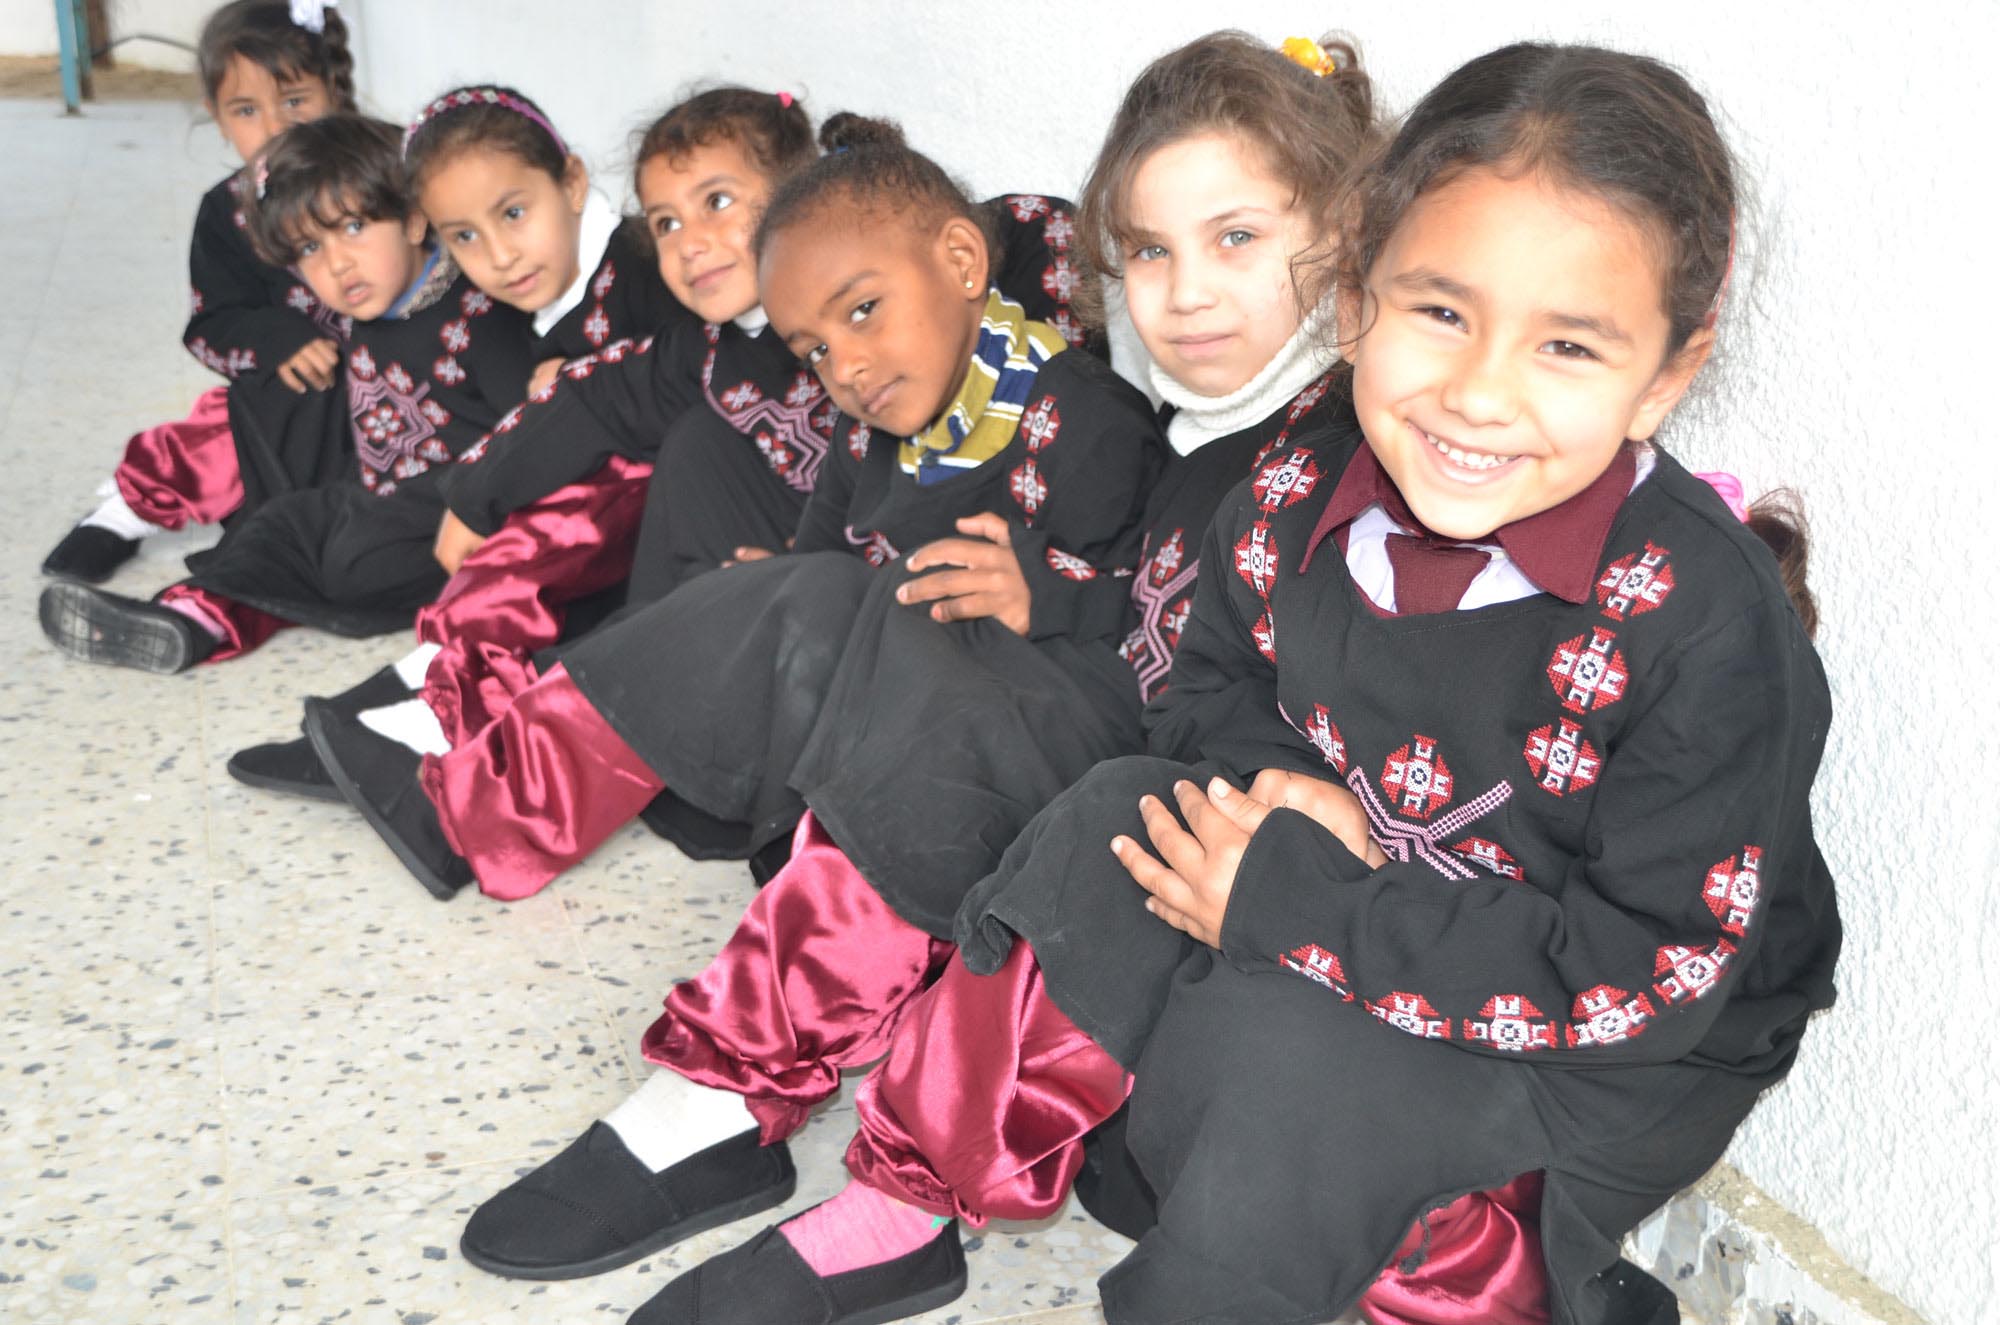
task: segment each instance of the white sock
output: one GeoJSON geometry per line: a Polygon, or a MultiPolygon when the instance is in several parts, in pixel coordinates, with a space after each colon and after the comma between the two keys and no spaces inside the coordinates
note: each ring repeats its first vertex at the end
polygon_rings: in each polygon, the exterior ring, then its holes
{"type": "Polygon", "coordinates": [[[96,509],[79,522],[83,526],[101,527],[127,540],[139,540],[151,534],[163,532],[164,528],[147,521],[134,512],[114,484],[107,481],[111,491],[96,509]]]}
{"type": "Polygon", "coordinates": [[[358,719],[369,729],[422,755],[443,755],[450,752],[451,747],[434,712],[422,698],[408,700],[362,712],[358,719]]]}
{"type": "Polygon", "coordinates": [[[441,651],[441,645],[425,643],[419,645],[409,654],[394,664],[394,669],[407,688],[417,690],[422,688],[426,680],[428,668],[441,651]]]}
{"type": "Polygon", "coordinates": [[[734,1092],[701,1085],[667,1069],[660,1069],[604,1119],[648,1170],[657,1173],[703,1149],[758,1126],[741,1095],[734,1092]]]}

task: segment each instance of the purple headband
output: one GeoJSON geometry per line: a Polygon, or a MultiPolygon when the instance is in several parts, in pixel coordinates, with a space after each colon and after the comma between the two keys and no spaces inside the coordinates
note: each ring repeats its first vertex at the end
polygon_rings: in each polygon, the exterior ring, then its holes
{"type": "Polygon", "coordinates": [[[521,98],[493,88],[464,88],[441,96],[424,108],[406,130],[402,150],[406,159],[412,141],[419,130],[430,121],[454,110],[479,105],[497,106],[523,115],[547,133],[564,157],[571,155],[566,143],[547,118],[534,106],[521,98]]]}

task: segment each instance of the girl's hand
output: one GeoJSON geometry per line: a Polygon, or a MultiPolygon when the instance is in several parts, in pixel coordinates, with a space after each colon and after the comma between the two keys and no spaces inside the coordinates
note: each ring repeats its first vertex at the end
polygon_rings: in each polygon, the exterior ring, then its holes
{"type": "Polygon", "coordinates": [[[1261,771],[1252,782],[1248,795],[1269,808],[1290,808],[1308,816],[1334,835],[1347,849],[1373,869],[1382,867],[1388,860],[1372,838],[1366,815],[1354,793],[1338,783],[1274,768],[1261,771]]]}
{"type": "Polygon", "coordinates": [[[1141,798],[1140,813],[1157,856],[1123,835],[1112,839],[1112,850],[1136,882],[1151,894],[1146,903],[1148,911],[1200,942],[1220,948],[1220,932],[1238,865],[1251,837],[1271,808],[1215,778],[1206,794],[1189,781],[1176,782],[1174,792],[1186,828],[1156,796],[1141,798]]]}
{"type": "MultiPolygon", "coordinates": [[[[777,555],[772,550],[754,546],[744,546],[734,549],[732,556],[721,563],[724,568],[740,564],[765,560],[777,555]]],[[[790,550],[794,540],[787,540],[786,549],[790,550]]]]}
{"type": "Polygon", "coordinates": [[[452,512],[446,511],[434,545],[434,558],[451,574],[456,574],[465,559],[486,541],[486,537],[473,531],[452,512]]]}
{"type": "Polygon", "coordinates": [[[1026,635],[1030,622],[1031,593],[1012,548],[1009,527],[1004,518],[988,512],[956,520],[956,527],[967,538],[938,540],[915,551],[907,562],[913,575],[941,565],[961,568],[910,580],[897,589],[897,601],[906,605],[930,603],[929,616],[938,623],[992,617],[1017,634],[1026,635]]]}
{"type": "Polygon", "coordinates": [[[302,394],[310,390],[324,390],[330,387],[339,362],[338,348],[332,340],[323,338],[308,342],[277,368],[277,377],[283,384],[296,393],[302,394]]]}
{"type": "Polygon", "coordinates": [[[562,358],[556,357],[541,361],[534,370],[528,382],[527,394],[532,397],[545,390],[552,385],[564,362],[562,358]]]}

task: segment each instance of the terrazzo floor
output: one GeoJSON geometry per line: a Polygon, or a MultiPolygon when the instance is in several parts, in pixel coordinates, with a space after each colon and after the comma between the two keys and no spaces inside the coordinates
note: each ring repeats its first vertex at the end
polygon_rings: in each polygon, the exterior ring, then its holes
{"type": "MultiPolygon", "coordinates": [[[[178,414],[212,379],[179,350],[188,228],[199,196],[229,164],[213,131],[179,103],[107,103],[68,120],[48,101],[0,102],[0,452],[0,649],[0,805],[5,805],[0,913],[0,1321],[212,1324],[620,1321],[677,1271],[745,1238],[770,1217],[720,1229],[627,1270],[582,1282],[533,1286],[486,1276],[459,1260],[456,1238],[472,1206],[616,1104],[638,1080],[637,1039],[671,980],[692,973],[717,948],[752,892],[741,866],[691,863],[640,830],[628,831],[543,895],[510,906],[470,894],[442,906],[423,892],[347,809],[248,791],[223,771],[231,751],[293,730],[301,695],[338,691],[408,647],[403,635],[360,644],[291,631],[249,658],[170,679],[67,662],[42,640],[34,620],[40,558],[82,512],[134,428],[178,414]]],[[[1093,1279],[1130,1245],[1072,1207],[1042,1226],[995,1225],[969,1240],[972,1289],[931,1322],[1082,1322],[1098,1320],[1093,1279]]],[[[801,1207],[835,1191],[852,1122],[851,1087],[795,1141],[801,1207]]],[[[144,595],[178,577],[181,558],[204,539],[157,539],[110,587],[144,595]]]]}

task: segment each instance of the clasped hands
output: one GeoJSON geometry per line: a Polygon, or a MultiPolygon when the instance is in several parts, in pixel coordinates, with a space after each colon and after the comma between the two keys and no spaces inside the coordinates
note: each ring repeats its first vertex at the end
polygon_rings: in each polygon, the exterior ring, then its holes
{"type": "Polygon", "coordinates": [[[1318,823],[1372,869],[1386,864],[1386,857],[1370,836],[1367,817],[1355,795],[1341,784],[1275,768],[1260,772],[1245,793],[1217,776],[1205,790],[1186,780],[1177,782],[1172,790],[1180,816],[1156,796],[1141,797],[1140,812],[1152,849],[1125,835],[1114,837],[1110,847],[1135,881],[1150,894],[1145,905],[1153,915],[1203,943],[1220,948],[1223,921],[1238,868],[1251,837],[1273,809],[1292,808],[1318,823]]]}

